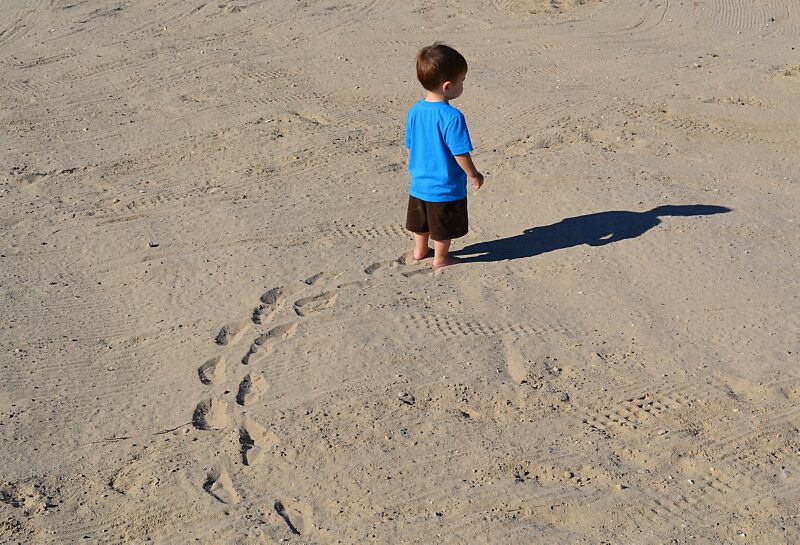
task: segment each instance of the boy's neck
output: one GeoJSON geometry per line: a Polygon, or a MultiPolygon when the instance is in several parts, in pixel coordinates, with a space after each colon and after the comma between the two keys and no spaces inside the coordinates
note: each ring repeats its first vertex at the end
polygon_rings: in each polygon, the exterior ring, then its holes
{"type": "Polygon", "coordinates": [[[449,100],[442,94],[432,91],[426,91],[426,95],[424,100],[427,102],[440,102],[449,103],[449,100]]]}

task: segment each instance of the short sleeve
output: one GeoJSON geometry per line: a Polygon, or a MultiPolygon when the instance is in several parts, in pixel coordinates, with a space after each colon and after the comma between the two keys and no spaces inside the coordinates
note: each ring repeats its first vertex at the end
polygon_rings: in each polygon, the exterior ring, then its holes
{"type": "Polygon", "coordinates": [[[444,140],[450,151],[454,155],[459,155],[468,153],[473,150],[465,119],[461,112],[457,112],[445,129],[444,134],[444,140]]]}

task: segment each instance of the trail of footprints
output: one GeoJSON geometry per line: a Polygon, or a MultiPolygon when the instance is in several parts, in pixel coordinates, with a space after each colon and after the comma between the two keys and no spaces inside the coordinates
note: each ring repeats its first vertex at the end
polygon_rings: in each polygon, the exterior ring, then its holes
{"type": "MultiPolygon", "coordinates": [[[[237,368],[230,364],[231,358],[229,354],[221,354],[210,358],[197,368],[198,376],[202,383],[215,389],[222,389],[226,392],[235,392],[235,403],[243,407],[252,403],[262,396],[269,388],[268,378],[256,368],[266,361],[268,355],[274,346],[294,336],[302,319],[331,308],[339,295],[338,291],[328,291],[303,297],[301,293],[334,277],[329,273],[319,273],[294,285],[274,287],[261,296],[249,319],[222,326],[213,341],[221,347],[231,347],[228,352],[236,349],[243,339],[255,326],[269,326],[279,311],[289,306],[299,320],[273,326],[256,335],[248,348],[238,359],[240,364],[254,368],[239,379],[238,387],[225,388],[228,373],[237,368]]],[[[195,427],[202,430],[216,430],[225,428],[229,419],[229,403],[221,396],[213,396],[199,402],[195,409],[193,420],[195,427]]],[[[406,264],[406,259],[402,257],[387,263],[379,262],[366,267],[363,272],[370,275],[382,270],[406,264]]],[[[338,289],[356,286],[362,287],[372,285],[372,278],[341,283],[338,289]]],[[[427,267],[419,270],[412,269],[401,274],[406,277],[430,271],[427,267]]]]}
{"type": "MultiPolygon", "coordinates": [[[[251,344],[240,357],[233,352],[241,347],[242,340],[257,326],[269,326],[279,311],[290,305],[295,314],[301,319],[330,307],[336,300],[336,292],[297,298],[304,290],[330,279],[332,275],[319,273],[295,285],[275,287],[261,296],[249,319],[223,326],[213,340],[217,345],[225,348],[227,352],[211,357],[197,368],[199,380],[211,389],[211,395],[199,402],[195,408],[192,421],[196,429],[208,431],[228,431],[232,418],[238,411],[238,440],[241,463],[245,466],[253,466],[261,461],[265,455],[278,441],[274,433],[247,416],[245,408],[253,404],[269,390],[269,380],[262,368],[270,351],[278,343],[296,335],[299,321],[275,325],[256,335],[251,344]],[[247,366],[248,372],[239,378],[237,386],[231,386],[231,376],[239,369],[239,365],[247,366]]],[[[227,469],[221,466],[208,473],[203,489],[218,501],[231,505],[239,504],[241,498],[227,469]]],[[[276,500],[274,506],[275,512],[286,524],[291,533],[298,535],[311,528],[310,509],[297,507],[296,502],[276,500]]]]}
{"type": "MultiPolygon", "coordinates": [[[[223,326],[214,338],[214,343],[223,348],[223,352],[207,359],[197,369],[198,380],[209,389],[207,397],[197,402],[191,422],[199,430],[215,432],[228,432],[236,421],[241,465],[248,467],[258,464],[279,441],[275,434],[248,416],[246,410],[266,394],[270,387],[269,377],[264,368],[274,347],[295,336],[302,321],[333,306],[341,290],[350,287],[370,287],[378,284],[384,276],[376,273],[400,271],[396,277],[408,278],[433,272],[429,266],[420,264],[405,255],[392,260],[374,263],[361,270],[367,277],[338,283],[335,289],[327,290],[324,284],[339,275],[319,273],[296,284],[275,287],[262,294],[248,319],[223,326]],[[296,315],[296,320],[283,323],[273,324],[279,313],[287,310],[296,315]],[[324,286],[321,293],[307,293],[314,286],[324,286]],[[243,340],[252,335],[249,348],[243,349],[243,340]],[[246,373],[239,375],[240,366],[246,366],[246,373]]],[[[291,534],[300,535],[312,529],[310,506],[298,501],[277,499],[274,504],[274,513],[283,520],[291,534]]],[[[232,506],[242,501],[227,467],[218,467],[208,473],[202,488],[218,501],[232,506]]],[[[462,331],[469,335],[491,335],[509,331],[517,331],[517,327],[490,326],[470,323],[430,322],[431,318],[415,316],[416,320],[422,318],[420,325],[440,329],[462,331]]],[[[523,327],[520,332],[528,331],[523,327]]]]}
{"type": "MultiPolygon", "coordinates": [[[[262,294],[247,320],[224,325],[213,340],[224,352],[209,358],[196,369],[199,380],[209,388],[209,395],[196,405],[192,420],[196,429],[215,432],[228,432],[235,419],[240,461],[243,466],[250,467],[260,463],[278,443],[278,436],[248,416],[246,411],[270,390],[270,377],[264,369],[275,346],[294,337],[303,321],[334,306],[341,291],[350,287],[370,287],[381,284],[386,278],[409,279],[418,275],[434,273],[429,266],[420,264],[406,255],[394,259],[370,264],[361,271],[367,278],[340,280],[333,290],[324,285],[339,275],[320,273],[295,284],[275,287],[262,294]],[[295,320],[275,324],[278,315],[295,315],[295,320]],[[248,348],[244,341],[248,337],[252,339],[248,348]],[[240,366],[245,366],[244,373],[239,375],[240,366]],[[318,293],[311,291],[316,286],[318,293]]],[[[561,324],[538,326],[523,324],[491,324],[450,316],[417,313],[402,317],[400,324],[409,330],[434,330],[444,337],[523,335],[539,337],[554,333],[574,333],[568,326],[561,324]]],[[[287,531],[295,535],[303,535],[313,528],[311,508],[303,502],[289,499],[276,499],[273,506],[274,514],[285,522],[287,531]]],[[[203,489],[217,500],[233,506],[241,501],[228,468],[218,467],[207,474],[203,489]]],[[[658,412],[663,409],[661,400],[630,400],[642,410],[658,412]]],[[[604,426],[617,415],[592,415],[593,425],[604,426]]],[[[522,382],[522,368],[516,372],[509,370],[512,380],[522,382]]]]}
{"type": "MultiPolygon", "coordinates": [[[[266,394],[270,387],[269,378],[263,369],[273,348],[296,335],[300,323],[307,318],[332,307],[336,303],[340,288],[373,286],[373,273],[415,263],[401,257],[394,260],[372,264],[363,270],[369,278],[340,283],[335,290],[305,295],[313,286],[321,286],[338,275],[319,273],[294,285],[278,286],[263,293],[248,319],[223,326],[214,338],[214,343],[225,351],[208,359],[197,368],[198,380],[209,388],[209,395],[197,403],[192,418],[193,426],[199,430],[222,432],[230,430],[232,419],[237,421],[239,450],[242,464],[249,467],[258,464],[279,441],[275,434],[248,416],[246,410],[266,394]],[[272,324],[280,310],[290,309],[298,320],[276,325],[272,324]],[[254,327],[259,329],[248,348],[236,354],[246,337],[253,334],[254,327]],[[249,370],[242,376],[235,376],[242,365],[249,370]]],[[[277,499],[274,504],[274,512],[284,521],[291,534],[300,535],[311,529],[311,508],[300,501],[277,499]]],[[[232,506],[242,500],[227,469],[218,467],[208,473],[203,489],[218,501],[232,506]]],[[[407,278],[418,274],[431,272],[428,266],[417,270],[412,268],[401,275],[407,278]]]]}

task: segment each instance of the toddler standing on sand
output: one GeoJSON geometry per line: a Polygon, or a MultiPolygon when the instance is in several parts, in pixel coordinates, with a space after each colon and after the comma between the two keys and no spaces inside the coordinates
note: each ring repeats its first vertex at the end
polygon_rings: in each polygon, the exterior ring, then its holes
{"type": "Polygon", "coordinates": [[[425,97],[412,106],[407,115],[405,135],[405,144],[409,151],[409,169],[411,179],[406,228],[414,233],[415,243],[413,254],[414,260],[423,260],[429,253],[428,239],[434,240],[434,269],[458,263],[458,259],[448,254],[451,240],[465,235],[468,231],[467,196],[467,178],[477,190],[483,185],[484,177],[476,168],[471,158],[472,145],[463,113],[448,103],[462,94],[464,81],[468,67],[465,58],[454,49],[438,42],[422,49],[416,57],[417,77],[427,92],[425,97]]]}

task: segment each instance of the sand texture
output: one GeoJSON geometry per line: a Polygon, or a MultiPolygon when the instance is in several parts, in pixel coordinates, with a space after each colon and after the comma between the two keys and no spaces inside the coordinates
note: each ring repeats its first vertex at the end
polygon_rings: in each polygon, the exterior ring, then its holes
{"type": "Polygon", "coordinates": [[[797,0],[494,0],[490,1],[2,0],[0,9],[0,544],[593,544],[800,544],[800,4],[797,0]],[[470,64],[463,96],[453,102],[467,117],[485,187],[469,193],[471,232],[452,247],[467,262],[439,271],[407,257],[412,241],[403,227],[408,185],[403,137],[405,111],[423,95],[414,73],[414,53],[438,38],[461,50],[470,64]]]}

